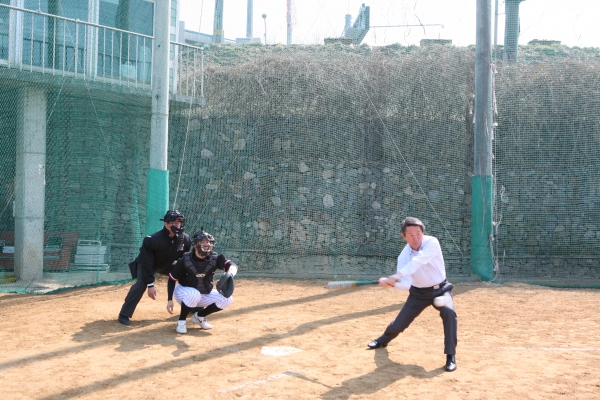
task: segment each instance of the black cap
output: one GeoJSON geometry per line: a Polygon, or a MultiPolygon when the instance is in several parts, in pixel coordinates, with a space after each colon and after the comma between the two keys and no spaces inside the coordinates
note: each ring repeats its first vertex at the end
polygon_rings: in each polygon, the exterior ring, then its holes
{"type": "Polygon", "coordinates": [[[169,210],[161,220],[160,218],[161,221],[170,222],[175,221],[179,219],[185,220],[185,219],[184,215],[177,210],[169,210]]]}

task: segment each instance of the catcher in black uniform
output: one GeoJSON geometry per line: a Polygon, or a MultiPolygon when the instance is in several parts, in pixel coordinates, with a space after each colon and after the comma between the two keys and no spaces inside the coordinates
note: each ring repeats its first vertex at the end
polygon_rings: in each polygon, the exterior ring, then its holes
{"type": "Polygon", "coordinates": [[[201,329],[212,329],[211,325],[207,322],[206,317],[212,313],[220,311],[229,307],[233,300],[231,296],[234,287],[233,279],[238,269],[237,265],[223,255],[213,251],[216,244],[215,238],[202,229],[193,236],[193,250],[185,253],[177,262],[169,274],[167,311],[173,315],[173,297],[181,306],[181,310],[176,331],[183,334],[187,332],[186,319],[190,312],[194,312],[190,321],[200,325],[201,329]],[[217,269],[222,269],[224,273],[217,284],[217,288],[213,289],[213,279],[217,269]]]}

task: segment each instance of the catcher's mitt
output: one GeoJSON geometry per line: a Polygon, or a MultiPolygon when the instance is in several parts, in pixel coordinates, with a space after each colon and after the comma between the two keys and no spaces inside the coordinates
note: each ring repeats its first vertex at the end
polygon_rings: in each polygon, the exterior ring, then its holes
{"type": "Polygon", "coordinates": [[[234,290],[234,282],[233,275],[229,272],[225,272],[220,278],[217,283],[216,287],[219,293],[223,295],[224,297],[229,298],[232,294],[234,290]]]}

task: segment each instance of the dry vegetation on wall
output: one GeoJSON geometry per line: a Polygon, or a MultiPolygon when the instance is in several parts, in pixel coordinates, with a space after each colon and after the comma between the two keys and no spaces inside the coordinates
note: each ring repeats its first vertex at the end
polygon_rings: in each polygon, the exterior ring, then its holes
{"type": "Polygon", "coordinates": [[[504,156],[511,157],[521,154],[529,156],[518,161],[526,165],[531,165],[561,162],[568,158],[597,157],[597,150],[600,143],[600,126],[597,114],[600,107],[600,60],[596,58],[586,58],[582,59],[545,57],[542,60],[500,67],[496,79],[496,91],[499,110],[498,120],[503,138],[513,144],[508,150],[513,149],[504,156]]]}
{"type": "MultiPolygon", "coordinates": [[[[448,117],[462,119],[466,108],[464,95],[473,93],[474,47],[461,48],[452,46],[405,47],[397,45],[381,47],[331,45],[327,46],[251,46],[214,46],[206,51],[205,70],[205,94],[208,100],[206,109],[211,115],[314,116],[323,115],[331,117],[370,115],[374,106],[384,117],[429,118],[448,117]]],[[[510,102],[511,97],[525,91],[543,98],[549,97],[560,109],[564,101],[572,100],[581,88],[574,79],[581,81],[584,89],[595,90],[600,62],[600,50],[537,45],[520,47],[520,63],[516,66],[506,66],[496,62],[496,92],[499,107],[520,107],[517,102],[510,102]]],[[[527,119],[531,113],[522,113],[527,119]]]]}
{"type": "Polygon", "coordinates": [[[467,49],[438,46],[422,49],[416,47],[406,48],[392,46],[383,48],[329,46],[289,47],[278,46],[271,48],[249,46],[245,48],[226,47],[210,49],[207,53],[205,76],[205,93],[208,100],[207,109],[211,115],[302,116],[352,117],[371,116],[374,107],[383,117],[436,118],[443,111],[463,117],[465,106],[464,100],[469,71],[473,66],[472,52],[467,49]],[[458,94],[453,86],[457,83],[465,88],[458,94]],[[458,95],[461,99],[448,97],[458,95]],[[442,102],[445,107],[437,107],[442,102]]]}

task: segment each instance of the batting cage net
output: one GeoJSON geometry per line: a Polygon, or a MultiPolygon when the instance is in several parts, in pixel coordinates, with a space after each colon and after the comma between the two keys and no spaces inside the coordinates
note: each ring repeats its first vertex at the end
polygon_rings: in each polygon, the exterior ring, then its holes
{"type": "MultiPolygon", "coordinates": [[[[403,245],[399,224],[407,215],[421,218],[427,227],[427,233],[440,239],[450,280],[474,280],[470,247],[474,119],[474,48],[424,42],[421,46],[275,45],[187,45],[171,42],[167,180],[169,208],[184,213],[189,235],[202,228],[216,237],[218,250],[240,266],[239,276],[285,278],[374,278],[391,273],[403,245]]],[[[136,257],[143,237],[161,228],[163,222],[147,223],[147,206],[162,194],[150,164],[152,107],[152,33],[145,24],[116,19],[86,23],[87,18],[50,9],[34,11],[8,6],[1,0],[1,21],[20,21],[15,38],[0,24],[0,266],[2,273],[0,292],[46,292],[74,286],[130,281],[128,264],[136,257]]],[[[600,50],[539,43],[519,47],[519,63],[495,62],[493,91],[494,101],[494,231],[491,249],[495,282],[518,281],[560,285],[600,287],[600,151],[600,50]]],[[[141,9],[137,16],[152,18],[152,10],[141,9]]]]}

